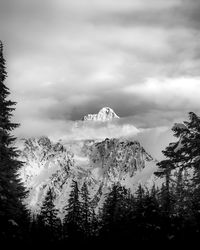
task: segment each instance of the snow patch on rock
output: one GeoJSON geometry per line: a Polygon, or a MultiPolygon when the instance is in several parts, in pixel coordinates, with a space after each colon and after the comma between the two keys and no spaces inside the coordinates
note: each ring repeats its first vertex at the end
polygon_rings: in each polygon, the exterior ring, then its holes
{"type": "Polygon", "coordinates": [[[85,116],[84,116],[82,120],[85,121],[99,121],[103,122],[112,120],[113,119],[120,118],[114,111],[114,110],[108,107],[106,107],[102,108],[97,114],[89,114],[85,116]]]}

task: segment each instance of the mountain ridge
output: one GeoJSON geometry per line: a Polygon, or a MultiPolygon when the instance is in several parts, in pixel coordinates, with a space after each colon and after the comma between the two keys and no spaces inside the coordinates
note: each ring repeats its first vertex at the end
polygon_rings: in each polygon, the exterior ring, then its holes
{"type": "Polygon", "coordinates": [[[80,142],[74,145],[68,142],[62,143],[63,142],[54,143],[47,137],[31,138],[23,141],[21,148],[21,152],[20,156],[24,164],[23,168],[19,171],[20,178],[29,192],[25,201],[29,209],[33,212],[38,212],[44,199],[46,193],[49,187],[55,192],[55,205],[59,210],[62,217],[63,213],[63,207],[65,206],[69,196],[72,180],[77,180],[80,189],[84,182],[88,185],[89,192],[95,207],[98,208],[102,203],[106,193],[107,193],[115,182],[133,190],[143,181],[146,185],[151,180],[153,172],[155,169],[155,160],[145,150],[138,141],[125,139],[107,138],[103,141],[87,140],[80,142]],[[150,172],[147,177],[142,175],[142,171],[150,172]]]}

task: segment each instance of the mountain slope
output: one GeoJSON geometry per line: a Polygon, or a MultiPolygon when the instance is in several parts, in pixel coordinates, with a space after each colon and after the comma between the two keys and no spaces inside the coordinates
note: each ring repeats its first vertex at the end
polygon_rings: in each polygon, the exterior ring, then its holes
{"type": "Polygon", "coordinates": [[[84,182],[88,185],[89,192],[95,207],[99,207],[104,199],[105,194],[108,192],[113,184],[118,182],[134,191],[139,183],[146,184],[150,181],[153,181],[153,173],[155,170],[155,161],[144,149],[139,142],[125,139],[108,139],[98,142],[91,140],[61,143],[53,143],[47,137],[42,137],[37,139],[35,138],[24,140],[21,145],[21,160],[24,161],[24,165],[19,174],[24,184],[29,191],[26,201],[29,208],[33,211],[39,210],[48,188],[52,189],[56,196],[55,205],[60,211],[61,217],[63,213],[63,208],[66,204],[70,192],[70,188],[72,180],[77,180],[80,189],[84,182]]]}

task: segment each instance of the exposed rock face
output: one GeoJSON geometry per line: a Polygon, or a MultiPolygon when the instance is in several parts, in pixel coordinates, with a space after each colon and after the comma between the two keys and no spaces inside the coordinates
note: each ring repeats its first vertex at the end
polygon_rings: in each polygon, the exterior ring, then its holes
{"type": "Polygon", "coordinates": [[[23,144],[21,146],[21,151],[20,158],[24,163],[23,167],[19,171],[19,175],[22,181],[29,192],[26,201],[30,209],[37,210],[40,206],[46,193],[48,187],[53,186],[55,192],[58,192],[58,187],[57,182],[59,181],[60,184],[66,180],[66,176],[69,174],[70,168],[74,163],[73,160],[73,154],[66,150],[61,143],[53,143],[46,137],[39,138],[34,138],[26,140],[23,140],[23,144]]]}
{"type": "Polygon", "coordinates": [[[124,139],[107,139],[103,141],[96,143],[91,147],[91,151],[89,155],[90,160],[91,164],[94,168],[100,168],[106,181],[112,182],[121,181],[127,175],[132,178],[134,174],[137,170],[142,170],[145,166],[145,161],[151,161],[154,159],[149,155],[148,155],[144,149],[140,146],[139,142],[135,141],[131,141],[124,139]]]}
{"type": "Polygon", "coordinates": [[[103,122],[113,120],[111,119],[119,118],[118,114],[117,116],[116,114],[112,109],[108,107],[105,107],[101,109],[98,113],[99,114],[89,114],[85,116],[84,117],[82,120],[87,121],[99,121],[103,122]]]}
{"type": "Polygon", "coordinates": [[[79,141],[71,143],[54,143],[45,137],[37,139],[32,139],[24,140],[21,150],[21,160],[25,162],[19,173],[21,178],[29,192],[26,202],[29,208],[33,211],[39,210],[48,188],[51,187],[55,194],[55,204],[62,214],[64,205],[66,205],[70,191],[71,181],[76,179],[80,188],[85,181],[88,186],[90,196],[94,205],[99,206],[104,199],[105,193],[108,192],[112,185],[118,182],[134,191],[138,183],[146,183],[150,180],[155,169],[155,162],[152,158],[137,141],[132,141],[125,139],[106,139],[100,142],[96,142],[92,140],[84,141],[79,141]],[[145,174],[141,174],[144,170],[145,174]]]}

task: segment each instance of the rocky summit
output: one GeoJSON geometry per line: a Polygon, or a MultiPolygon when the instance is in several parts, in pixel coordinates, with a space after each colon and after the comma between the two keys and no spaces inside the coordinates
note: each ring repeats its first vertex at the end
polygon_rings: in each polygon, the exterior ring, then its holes
{"type": "Polygon", "coordinates": [[[89,114],[85,116],[84,116],[82,120],[85,121],[98,121],[102,122],[109,121],[113,119],[120,118],[114,111],[114,110],[108,107],[106,107],[102,108],[97,114],[89,114]]]}

